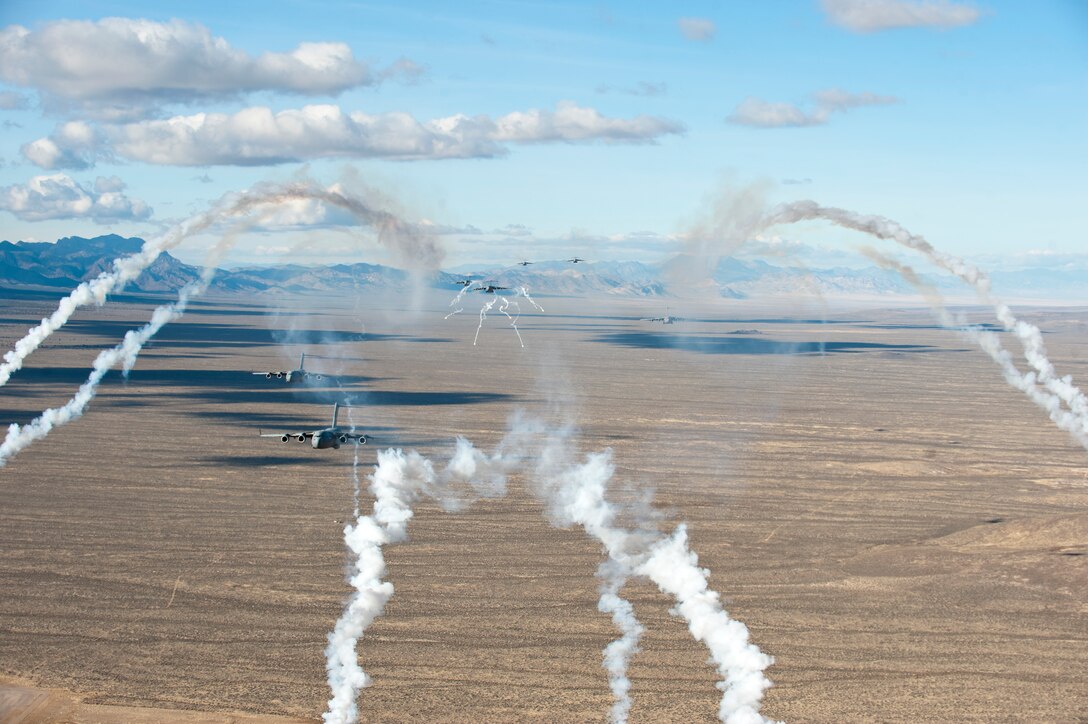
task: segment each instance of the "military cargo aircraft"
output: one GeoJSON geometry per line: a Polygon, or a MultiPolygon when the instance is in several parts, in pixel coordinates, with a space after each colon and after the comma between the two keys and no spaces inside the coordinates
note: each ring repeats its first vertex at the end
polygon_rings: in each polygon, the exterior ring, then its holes
{"type": "Polygon", "coordinates": [[[491,283],[486,285],[482,286],[475,289],[472,291],[476,291],[490,294],[494,294],[498,290],[507,290],[508,287],[492,285],[491,283]]]}
{"type": "Polygon", "coordinates": [[[319,381],[323,379],[324,375],[307,371],[304,368],[305,353],[301,353],[299,368],[294,370],[282,371],[254,372],[251,374],[258,375],[262,375],[269,379],[274,378],[280,378],[289,383],[294,382],[300,382],[310,378],[319,381]]]}
{"type": "Polygon", "coordinates": [[[313,449],[325,449],[329,448],[338,449],[341,445],[350,442],[357,444],[366,444],[368,436],[338,426],[337,422],[339,403],[334,403],[333,410],[332,423],[330,427],[312,431],[270,433],[259,432],[260,437],[278,437],[284,444],[293,439],[300,443],[310,442],[313,449]]]}
{"type": "Polygon", "coordinates": [[[684,318],[671,316],[669,314],[669,309],[667,305],[664,317],[644,318],[640,319],[640,321],[660,322],[663,324],[671,324],[678,322],[685,321],[684,318]]]}

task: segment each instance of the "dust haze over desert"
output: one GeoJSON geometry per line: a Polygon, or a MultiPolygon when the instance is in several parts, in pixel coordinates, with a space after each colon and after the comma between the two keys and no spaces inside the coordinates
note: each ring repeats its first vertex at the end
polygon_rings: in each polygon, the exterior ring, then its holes
{"type": "Polygon", "coordinates": [[[1078,721],[1088,718],[1088,310],[1083,198],[1086,14],[1074,3],[806,0],[763,6],[543,3],[365,5],[337,0],[308,7],[278,0],[252,8],[117,2],[105,14],[71,2],[13,2],[0,12],[0,333],[0,720],[16,722],[259,721],[1078,721]]]}

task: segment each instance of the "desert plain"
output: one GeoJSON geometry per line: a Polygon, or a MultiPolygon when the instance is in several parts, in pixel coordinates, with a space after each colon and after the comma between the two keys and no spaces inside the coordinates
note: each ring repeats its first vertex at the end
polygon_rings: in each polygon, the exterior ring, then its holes
{"type": "MultiPolygon", "coordinates": [[[[694,549],[731,616],[747,625],[752,641],[775,659],[762,714],[786,721],[1085,721],[1088,715],[1088,453],[1004,380],[993,363],[964,338],[935,324],[927,309],[887,302],[826,304],[810,298],[762,303],[733,300],[672,306],[686,321],[667,326],[639,319],[662,314],[657,302],[537,297],[543,308],[519,319],[524,349],[502,315],[488,316],[475,346],[476,305],[447,320],[446,295],[410,304],[394,294],[359,297],[207,297],[154,338],[127,382],[113,372],[83,418],[57,430],[0,469],[0,717],[6,721],[194,721],[319,720],[329,697],[323,649],[348,595],[343,527],[351,519],[353,449],[319,450],[257,434],[326,426],[333,401],[353,401],[352,420],[373,439],[359,451],[364,488],[378,448],[412,448],[441,464],[459,435],[490,451],[516,410],[577,424],[580,453],[613,450],[617,496],[652,490],[664,531],[686,521],[694,549]],[[331,375],[321,383],[289,386],[250,372],[293,367],[304,350],[308,367],[331,375]]],[[[578,529],[555,529],[517,474],[505,496],[450,513],[429,499],[418,503],[407,541],[384,549],[395,596],[359,642],[359,658],[374,682],[357,699],[363,721],[605,721],[612,703],[600,650],[615,636],[609,617],[597,611],[599,545],[578,529]]],[[[633,721],[715,721],[720,695],[707,654],[652,584],[636,579],[625,590],[647,632],[631,665],[633,721]]],[[[98,309],[83,310],[0,390],[0,423],[23,422],[71,397],[100,348],[112,345],[168,297],[129,295],[98,309]]],[[[1018,312],[1041,327],[1058,372],[1088,382],[1088,309],[1020,306],[1018,312]]],[[[56,304],[56,293],[0,293],[0,344],[5,350],[56,304]]],[[[976,322],[992,321],[981,308],[964,310],[976,322]]]]}

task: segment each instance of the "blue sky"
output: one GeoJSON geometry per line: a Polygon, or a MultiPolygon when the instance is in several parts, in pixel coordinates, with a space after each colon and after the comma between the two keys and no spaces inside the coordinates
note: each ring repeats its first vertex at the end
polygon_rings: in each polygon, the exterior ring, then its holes
{"type": "MultiPolygon", "coordinates": [[[[1088,186],[1088,4],[1077,0],[966,3],[938,0],[799,0],[770,3],[725,2],[655,3],[495,2],[383,4],[326,0],[318,2],[207,3],[63,2],[8,0],[0,9],[0,27],[23,26],[30,32],[26,55],[0,57],[0,158],[0,238],[49,240],[72,234],[150,235],[226,192],[306,170],[327,184],[352,173],[395,198],[406,217],[491,232],[513,224],[529,228],[531,235],[449,235],[450,264],[577,253],[593,258],[654,260],[671,249],[666,240],[692,226],[728,184],[768,183],[771,202],[804,198],[894,218],[949,251],[966,255],[1085,251],[1088,186]],[[103,78],[62,78],[32,54],[66,57],[49,31],[59,22],[107,17],[167,23],[176,18],[203,29],[243,58],[290,53],[302,43],[343,43],[351,50],[352,67],[365,66],[371,82],[306,77],[291,87],[248,69],[209,92],[209,77],[190,78],[169,63],[146,78],[136,100],[104,64],[103,78]],[[404,113],[421,124],[458,115],[487,120],[445,158],[431,152],[401,157],[310,137],[269,144],[290,151],[290,162],[248,153],[245,135],[197,144],[190,152],[155,135],[156,122],[201,113],[233,114],[255,106],[288,113],[310,104],[326,104],[375,118],[404,113]],[[564,102],[595,116],[588,126],[510,138],[489,125],[508,114],[538,111],[562,117],[564,102]],[[44,138],[64,150],[56,129],[70,120],[84,124],[98,140],[73,147],[81,161],[66,166],[59,155],[23,153],[25,145],[44,138]],[[103,189],[110,194],[110,209],[53,202],[54,187],[27,193],[33,177],[64,174],[61,193],[93,201],[103,189]],[[661,245],[623,242],[640,231],[665,240],[661,245]],[[128,118],[107,117],[106,102],[127,109],[128,118]]],[[[789,239],[833,244],[849,238],[828,226],[808,225],[777,230],[789,239]]],[[[255,258],[255,248],[291,247],[308,234],[336,232],[296,230],[255,239],[239,261],[255,258]]],[[[89,59],[115,57],[114,40],[84,28],[89,59]]],[[[169,59],[178,64],[192,48],[181,42],[169,59]]]]}

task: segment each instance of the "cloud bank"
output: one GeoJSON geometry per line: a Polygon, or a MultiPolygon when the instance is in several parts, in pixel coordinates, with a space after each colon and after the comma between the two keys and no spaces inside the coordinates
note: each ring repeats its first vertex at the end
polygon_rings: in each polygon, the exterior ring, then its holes
{"type": "Polygon", "coordinates": [[[457,115],[420,122],[408,113],[395,112],[371,115],[361,112],[346,112],[336,105],[312,105],[275,112],[266,107],[250,107],[232,114],[204,113],[128,123],[93,125],[78,121],[63,124],[51,135],[24,145],[22,152],[27,160],[45,169],[87,168],[98,160],[116,158],[159,165],[184,166],[262,166],[324,158],[382,158],[405,160],[494,157],[508,153],[508,144],[565,143],[653,143],[665,135],[683,133],[684,127],[675,121],[644,115],[628,119],[606,117],[596,110],[564,100],[553,110],[535,109],[510,113],[499,117],[457,115]]]}
{"type": "MultiPolygon", "coordinates": [[[[112,17],[96,21],[56,20],[33,30],[15,24],[0,30],[0,79],[14,85],[38,89],[50,107],[75,108],[99,118],[136,117],[163,103],[182,103],[267,90],[312,96],[332,95],[377,81],[365,64],[356,60],[347,44],[330,42],[305,42],[288,52],[266,52],[254,57],[231,46],[224,38],[214,36],[204,25],[177,20],[161,23],[148,20],[112,17]]],[[[411,74],[420,68],[406,58],[393,65],[394,74],[411,74]]]]}

